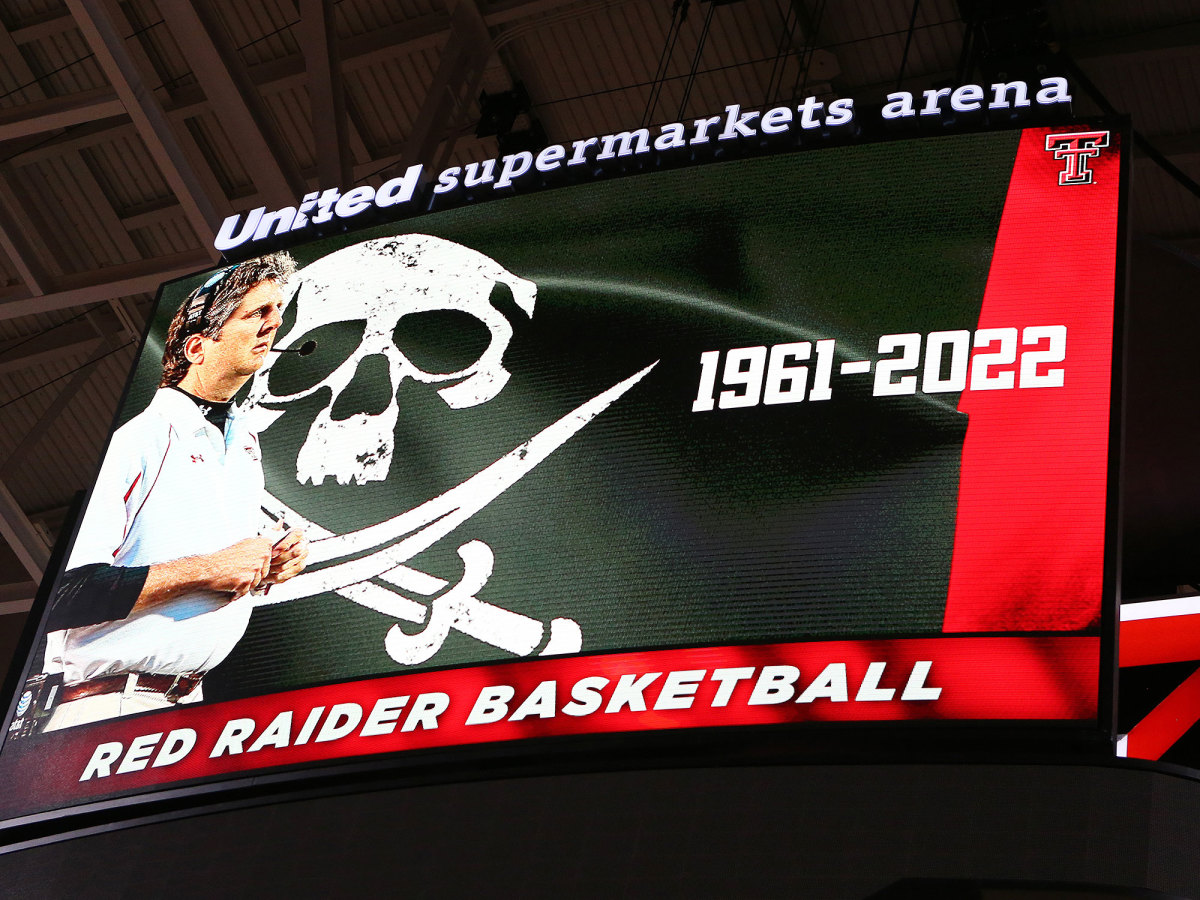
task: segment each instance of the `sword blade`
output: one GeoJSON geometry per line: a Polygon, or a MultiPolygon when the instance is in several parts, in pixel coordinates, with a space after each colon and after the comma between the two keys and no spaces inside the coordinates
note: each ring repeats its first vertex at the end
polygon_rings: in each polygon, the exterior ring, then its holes
{"type": "Polygon", "coordinates": [[[647,375],[658,365],[658,360],[576,408],[459,485],[409,511],[371,526],[314,542],[309,555],[310,565],[369,549],[402,538],[391,546],[368,556],[302,574],[272,589],[270,600],[274,603],[312,595],[376,577],[427,549],[485,507],[534,468],[647,375]]]}

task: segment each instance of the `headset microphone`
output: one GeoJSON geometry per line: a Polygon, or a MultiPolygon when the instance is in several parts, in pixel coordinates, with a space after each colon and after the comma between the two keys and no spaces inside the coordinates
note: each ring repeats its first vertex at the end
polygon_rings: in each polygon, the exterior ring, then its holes
{"type": "Polygon", "coordinates": [[[284,349],[271,347],[271,352],[282,353],[297,353],[302,356],[306,356],[311,354],[317,349],[318,343],[311,339],[306,341],[298,348],[284,349]]]}

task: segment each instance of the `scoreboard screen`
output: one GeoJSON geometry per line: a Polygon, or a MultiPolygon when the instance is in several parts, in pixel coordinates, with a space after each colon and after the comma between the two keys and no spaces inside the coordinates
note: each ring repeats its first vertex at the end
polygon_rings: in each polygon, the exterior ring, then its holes
{"type": "Polygon", "coordinates": [[[1103,731],[1112,609],[1115,363],[1123,134],[1100,123],[1075,124],[853,144],[676,167],[467,204],[266,254],[164,285],[95,485],[56,579],[11,709],[0,765],[0,812],[10,818],[157,791],[467,745],[486,746],[563,736],[757,726],[835,733],[847,723],[997,724],[1103,731]]]}

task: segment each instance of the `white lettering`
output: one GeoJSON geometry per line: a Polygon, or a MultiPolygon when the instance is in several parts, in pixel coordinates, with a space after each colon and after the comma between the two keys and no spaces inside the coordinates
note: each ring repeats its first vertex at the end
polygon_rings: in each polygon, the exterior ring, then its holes
{"type": "Polygon", "coordinates": [[[649,137],[649,130],[642,128],[632,132],[628,131],[613,135],[607,135],[602,138],[602,151],[596,156],[597,161],[610,159],[615,156],[621,157],[648,152],[650,148],[649,137]],[[615,149],[619,143],[619,149],[615,149]]]}
{"type": "Polygon", "coordinates": [[[266,729],[259,735],[249,747],[247,752],[255,752],[269,746],[277,748],[286,748],[289,744],[291,735],[292,711],[284,711],[279,713],[266,729]]]}
{"type": "Polygon", "coordinates": [[[608,704],[605,709],[605,714],[619,712],[623,706],[628,706],[631,711],[645,711],[647,707],[642,692],[663,673],[645,673],[641,677],[631,674],[622,675],[614,689],[608,704]]]}
{"type": "Polygon", "coordinates": [[[262,240],[269,236],[273,230],[276,235],[289,231],[293,224],[297,211],[294,207],[285,207],[262,217],[253,237],[255,241],[262,240]]]}
{"type": "Polygon", "coordinates": [[[786,132],[789,128],[793,115],[789,107],[776,107],[764,114],[761,120],[760,127],[762,132],[768,134],[775,134],[786,132]]]}
{"type": "Polygon", "coordinates": [[[382,184],[375,196],[375,204],[380,207],[388,207],[408,202],[412,199],[421,175],[423,167],[420,163],[407,168],[402,176],[390,179],[382,184]]]}
{"type": "Polygon", "coordinates": [[[888,103],[882,108],[882,118],[889,119],[912,116],[916,114],[912,104],[913,98],[909,92],[895,92],[887,95],[888,103]]]}
{"type": "Polygon", "coordinates": [[[854,116],[853,107],[854,102],[852,98],[843,98],[830,103],[828,109],[828,114],[826,118],[826,125],[831,126],[838,126],[846,124],[852,121],[854,116]]]}
{"type": "Polygon", "coordinates": [[[181,760],[188,755],[195,746],[197,739],[197,732],[190,728],[181,728],[170,731],[154,761],[151,767],[162,767],[171,765],[181,760]]]}
{"type": "Polygon", "coordinates": [[[561,163],[565,158],[566,154],[565,148],[561,145],[551,145],[542,149],[538,154],[535,160],[534,165],[537,170],[541,172],[549,172],[559,167],[561,163]]]}
{"type": "Polygon", "coordinates": [[[331,188],[324,191],[320,196],[317,201],[319,209],[318,215],[312,217],[312,221],[317,224],[322,224],[331,220],[334,214],[334,206],[341,195],[339,191],[335,188],[331,188]]]}
{"type": "Polygon", "coordinates": [[[501,720],[508,714],[508,704],[513,698],[515,694],[515,689],[508,685],[497,685],[483,688],[466,720],[465,725],[490,724],[501,720]]]}
{"type": "Polygon", "coordinates": [[[720,116],[694,120],[695,131],[695,136],[691,139],[690,143],[694,144],[701,143],[707,143],[709,139],[707,132],[713,126],[718,124],[722,121],[720,116]]]}
{"type": "Polygon", "coordinates": [[[693,705],[697,688],[708,670],[685,670],[668,672],[662,688],[654,706],[654,710],[667,709],[687,709],[693,705]]]}
{"type": "Polygon", "coordinates": [[[726,107],[726,122],[725,127],[717,140],[726,140],[735,138],[739,136],[746,137],[753,137],[756,133],[755,129],[749,126],[750,122],[759,117],[760,113],[756,111],[740,114],[740,105],[734,104],[726,107]]]}
{"type": "Polygon", "coordinates": [[[942,112],[939,105],[941,97],[948,97],[952,92],[950,88],[935,89],[930,89],[923,92],[926,102],[924,107],[920,112],[921,115],[937,115],[942,112]]]}
{"type": "Polygon", "coordinates": [[[296,747],[307,743],[310,739],[326,707],[318,706],[311,710],[294,743],[296,747]]]}
{"type": "Polygon", "coordinates": [[[1072,99],[1066,79],[1061,77],[1049,77],[1041,79],[1041,87],[1036,96],[1036,102],[1040,105],[1049,105],[1055,103],[1070,103],[1072,99]]]}
{"type": "Polygon", "coordinates": [[[358,725],[362,717],[362,709],[357,703],[347,702],[332,706],[324,723],[314,742],[326,742],[342,738],[351,733],[358,725]]]}
{"type": "Polygon", "coordinates": [[[506,155],[502,159],[501,173],[494,186],[498,189],[511,185],[515,179],[529,171],[533,162],[533,155],[527,151],[521,151],[515,154],[506,155]]]}
{"type": "Polygon", "coordinates": [[[226,754],[233,755],[242,754],[244,741],[251,736],[256,728],[256,722],[251,718],[241,718],[228,721],[208,757],[214,759],[226,754]]]}
{"type": "Polygon", "coordinates": [[[687,143],[685,138],[686,130],[682,123],[670,123],[660,127],[661,134],[655,139],[654,148],[660,151],[664,151],[686,147],[687,143]]]}
{"type": "Polygon", "coordinates": [[[469,163],[464,170],[463,186],[469,188],[494,181],[494,173],[495,159],[489,159],[481,163],[469,163]]]}
{"type": "Polygon", "coordinates": [[[714,670],[711,679],[719,682],[719,686],[712,702],[712,707],[723,707],[727,705],[737,684],[752,677],[755,671],[753,667],[740,667],[736,668],[724,668],[714,670]]]}
{"type": "Polygon", "coordinates": [[[154,749],[164,733],[159,732],[153,734],[145,735],[134,738],[120,765],[117,770],[117,774],[124,774],[145,769],[148,764],[154,749]]]}
{"type": "Polygon", "coordinates": [[[603,696],[599,691],[609,683],[609,679],[599,676],[589,676],[578,680],[573,687],[571,694],[572,700],[563,706],[562,713],[573,716],[583,716],[593,713],[599,709],[603,701],[603,696]]]}
{"type": "Polygon", "coordinates": [[[835,702],[848,702],[847,672],[845,663],[830,663],[821,673],[801,694],[796,703],[810,703],[819,698],[827,698],[835,702]]]}
{"type": "Polygon", "coordinates": [[[266,210],[266,206],[257,208],[246,214],[246,220],[242,227],[234,237],[233,230],[241,218],[240,214],[235,214],[225,219],[214,241],[214,248],[223,251],[233,249],[248,241],[253,236],[262,217],[266,210]]]}
{"type": "Polygon", "coordinates": [[[449,708],[450,699],[447,694],[440,692],[420,693],[401,729],[402,732],[412,732],[419,726],[424,729],[429,730],[436,729],[438,725],[437,718],[449,708]]]}
{"type": "Polygon", "coordinates": [[[592,137],[585,140],[577,140],[572,143],[573,153],[567,164],[568,166],[572,166],[587,163],[586,151],[589,147],[598,143],[598,138],[592,137]]]}
{"type": "Polygon", "coordinates": [[[935,700],[939,698],[942,690],[940,687],[925,687],[924,684],[932,665],[932,661],[916,661],[901,696],[901,701],[924,701],[935,700]]]}
{"type": "Polygon", "coordinates": [[[376,702],[363,727],[360,732],[360,736],[367,737],[385,735],[393,732],[398,721],[400,712],[409,699],[409,695],[381,698],[376,702]]]}
{"type": "Polygon", "coordinates": [[[434,186],[433,191],[436,194],[441,194],[449,192],[456,189],[459,185],[458,177],[461,171],[461,167],[455,166],[445,169],[439,176],[438,183],[434,186]]]}
{"type": "Polygon", "coordinates": [[[879,689],[879,683],[886,668],[886,662],[871,662],[855,697],[856,701],[889,701],[893,699],[896,690],[889,688],[879,689]]]}
{"type": "Polygon", "coordinates": [[[120,742],[108,742],[97,745],[79,780],[84,781],[89,780],[93,777],[107,777],[111,775],[112,764],[119,759],[124,748],[120,742]]]}
{"type": "Polygon", "coordinates": [[[800,675],[799,668],[787,665],[764,666],[748,701],[748,705],[757,705],[778,704],[790,700],[794,693],[794,685],[800,675]]]}
{"type": "Polygon", "coordinates": [[[982,87],[972,84],[959,87],[951,94],[951,106],[953,110],[961,112],[969,112],[981,109],[981,102],[985,96],[982,87]]]}
{"type": "Polygon", "coordinates": [[[353,217],[370,208],[375,197],[375,190],[369,186],[360,186],[354,188],[342,196],[335,206],[334,210],[336,215],[341,218],[353,217]]]}
{"type": "Polygon", "coordinates": [[[993,109],[1011,107],[1025,107],[1030,105],[1027,95],[1027,85],[1020,80],[1008,83],[996,83],[991,85],[993,92],[993,99],[988,107],[993,109]],[[1008,96],[1011,92],[1014,98],[1012,103],[1008,103],[1008,96]]]}
{"type": "Polygon", "coordinates": [[[550,680],[541,682],[520,705],[510,718],[510,721],[518,721],[532,715],[536,715],[540,718],[553,718],[556,713],[556,681],[550,680]]]}
{"type": "Polygon", "coordinates": [[[824,107],[824,104],[811,96],[805,99],[804,103],[797,107],[797,111],[801,113],[801,126],[805,129],[812,129],[820,126],[821,122],[816,118],[816,114],[824,107]]]}
{"type": "Polygon", "coordinates": [[[318,195],[318,192],[311,192],[304,196],[293,221],[290,230],[295,232],[308,224],[309,220],[307,214],[315,206],[318,195]]]}

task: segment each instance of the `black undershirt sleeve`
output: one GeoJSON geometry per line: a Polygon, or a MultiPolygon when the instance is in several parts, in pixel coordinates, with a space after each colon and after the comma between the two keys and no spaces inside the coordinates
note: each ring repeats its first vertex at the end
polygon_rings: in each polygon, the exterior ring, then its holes
{"type": "Polygon", "coordinates": [[[53,601],[46,628],[50,631],[87,626],[122,619],[128,616],[139,597],[148,575],[150,566],[122,567],[96,563],[68,570],[64,575],[53,601]]]}

